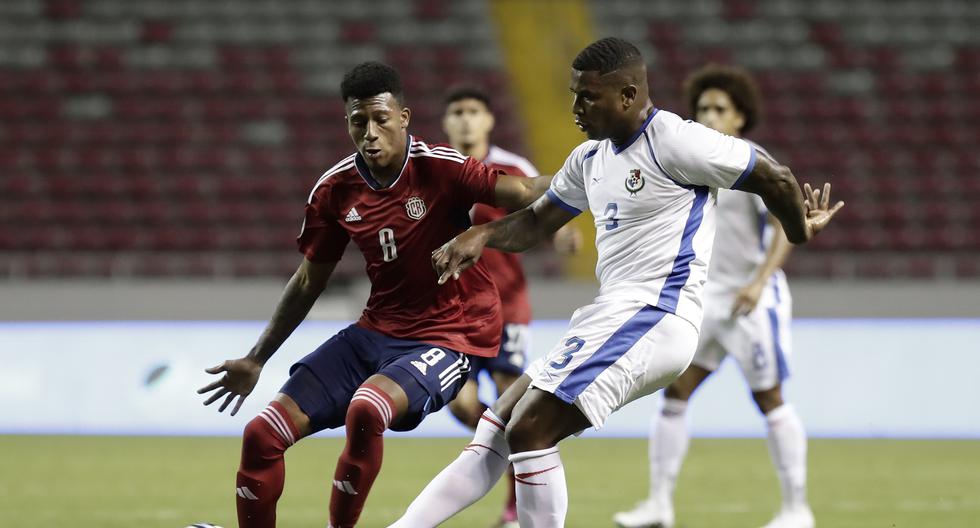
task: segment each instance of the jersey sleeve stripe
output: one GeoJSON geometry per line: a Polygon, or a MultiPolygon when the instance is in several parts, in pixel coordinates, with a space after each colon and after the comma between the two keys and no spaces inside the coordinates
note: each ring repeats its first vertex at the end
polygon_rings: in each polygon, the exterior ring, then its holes
{"type": "Polygon", "coordinates": [[[466,157],[460,154],[454,152],[431,149],[422,149],[414,148],[409,152],[413,154],[432,155],[436,155],[443,156],[449,158],[457,159],[460,161],[465,161],[466,157]]]}
{"type": "Polygon", "coordinates": [[[757,153],[755,148],[751,144],[749,145],[750,151],[750,157],[747,165],[745,169],[731,187],[731,189],[736,189],[740,186],[742,182],[753,170],[757,160],[757,153]]]}
{"type": "Polygon", "coordinates": [[[568,212],[576,215],[581,214],[582,211],[564,202],[553,190],[549,189],[546,192],[546,196],[556,205],[560,208],[568,212]]]}

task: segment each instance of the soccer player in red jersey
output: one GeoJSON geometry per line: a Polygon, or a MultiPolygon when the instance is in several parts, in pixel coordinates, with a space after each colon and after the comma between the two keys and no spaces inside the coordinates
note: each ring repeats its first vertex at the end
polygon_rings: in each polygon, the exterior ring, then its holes
{"type": "Polygon", "coordinates": [[[246,426],[236,486],[239,526],[245,528],[275,527],[276,505],[284,484],[284,451],[300,439],[321,430],[346,425],[347,441],[334,472],[329,528],[349,528],[356,524],[382,461],[384,430],[413,430],[427,414],[438,410],[454,397],[466,381],[470,369],[468,356],[491,357],[497,354],[502,328],[498,293],[483,264],[449,287],[438,287],[430,254],[469,226],[468,212],[476,202],[516,209],[523,207],[544,193],[551,178],[524,178],[505,175],[448,147],[428,144],[408,134],[410,110],[405,107],[399,74],[387,65],[368,61],[349,70],[341,84],[348,130],[357,150],[320,176],[309,196],[298,245],[305,258],[283,292],[272,319],[252,350],[243,358],[226,361],[206,371],[223,377],[199,390],[199,394],[214,391],[205,401],[206,406],[223,398],[219,413],[237,400],[230,413],[235,414],[254,387],[263,366],[310,311],[351,239],[363,254],[373,289],[360,319],[291,367],[290,376],[272,402],[246,426]]]}
{"type": "MultiPolygon", "coordinates": [[[[531,318],[531,307],[528,297],[527,283],[519,254],[487,249],[481,258],[498,290],[501,302],[504,327],[499,354],[495,357],[471,358],[471,377],[449,404],[450,412],[462,423],[475,430],[481,417],[488,407],[478,397],[478,375],[485,371],[493,381],[497,395],[501,394],[520,377],[525,368],[529,342],[529,325],[531,318]]],[[[452,147],[463,154],[482,161],[487,166],[511,175],[537,178],[538,172],[528,160],[491,143],[490,136],[495,124],[489,95],[481,88],[471,85],[461,85],[452,88],[446,95],[443,128],[452,147]]],[[[568,224],[555,233],[555,246],[561,253],[574,253],[581,244],[581,233],[568,224]]],[[[513,475],[511,470],[509,477],[509,493],[498,525],[502,528],[517,528],[517,514],[513,475]]],[[[477,203],[471,212],[474,225],[486,223],[506,216],[507,209],[477,203]]]]}

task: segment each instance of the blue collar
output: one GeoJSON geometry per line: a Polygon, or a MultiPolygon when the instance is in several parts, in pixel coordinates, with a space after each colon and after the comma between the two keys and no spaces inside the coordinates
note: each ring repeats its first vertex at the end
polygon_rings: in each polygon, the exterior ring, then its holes
{"type": "Polygon", "coordinates": [[[388,189],[394,186],[400,178],[404,172],[410,157],[410,150],[413,138],[410,134],[407,137],[404,163],[397,177],[385,188],[374,178],[360,153],[356,151],[355,158],[355,166],[358,173],[367,184],[375,191],[388,189]]]}
{"type": "Polygon", "coordinates": [[[628,148],[639,138],[649,125],[653,118],[659,110],[658,108],[654,107],[652,112],[646,119],[641,127],[621,146],[617,146],[614,142],[610,141],[614,153],[618,154],[628,148]]]}

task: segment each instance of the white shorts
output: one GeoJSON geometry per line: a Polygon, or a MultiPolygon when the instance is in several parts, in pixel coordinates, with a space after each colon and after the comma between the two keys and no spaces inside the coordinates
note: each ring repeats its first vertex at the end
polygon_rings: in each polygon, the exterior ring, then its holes
{"type": "Polygon", "coordinates": [[[631,401],[665,387],[679,376],[689,365],[696,349],[698,337],[697,329],[693,324],[675,315],[638,301],[610,300],[598,301],[574,311],[566,335],[546,356],[533,362],[525,372],[531,379],[531,386],[550,392],[565,402],[574,403],[598,430],[610,414],[631,401]]]}
{"type": "Polygon", "coordinates": [[[791,349],[790,327],[792,302],[783,273],[776,273],[765,289],[755,309],[748,315],[734,319],[730,318],[734,299],[732,295],[705,295],[705,313],[701,328],[701,341],[692,363],[709,371],[715,371],[728,354],[734,358],[753,393],[771,389],[790,376],[786,361],[791,349]]]}

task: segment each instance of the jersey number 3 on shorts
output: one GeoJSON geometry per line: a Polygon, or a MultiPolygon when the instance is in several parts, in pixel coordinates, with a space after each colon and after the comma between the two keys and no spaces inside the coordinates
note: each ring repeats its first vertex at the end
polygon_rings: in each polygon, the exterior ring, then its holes
{"type": "Polygon", "coordinates": [[[561,369],[568,365],[572,358],[573,354],[574,354],[581,350],[585,343],[585,341],[577,337],[572,337],[565,341],[566,350],[564,350],[559,358],[549,364],[554,369],[561,369]]]}

